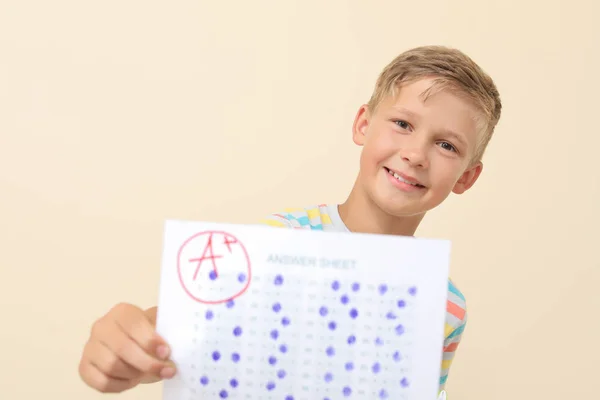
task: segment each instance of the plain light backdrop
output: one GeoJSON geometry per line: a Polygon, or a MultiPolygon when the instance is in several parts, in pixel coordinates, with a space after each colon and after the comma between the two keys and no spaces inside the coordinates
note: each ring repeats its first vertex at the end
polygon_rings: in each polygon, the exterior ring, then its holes
{"type": "MultiPolygon", "coordinates": [[[[494,77],[504,104],[503,117],[484,160],[484,172],[472,191],[453,197],[426,218],[418,235],[453,240],[452,276],[467,297],[470,320],[447,383],[450,400],[590,399],[596,388],[599,369],[600,261],[598,246],[600,217],[599,114],[600,29],[594,26],[600,7],[591,0],[505,1],[285,1],[265,0],[224,2],[186,1],[4,1],[0,2],[0,294],[1,316],[0,397],[8,399],[104,399],[79,381],[77,365],[92,322],[121,300],[148,307],[157,299],[163,220],[171,218],[250,223],[282,208],[345,200],[357,172],[359,149],[351,142],[351,124],[359,106],[367,101],[379,71],[401,51],[423,44],[450,45],[466,52],[494,77]]],[[[160,400],[160,384],[138,388],[116,398],[160,400]]]]}

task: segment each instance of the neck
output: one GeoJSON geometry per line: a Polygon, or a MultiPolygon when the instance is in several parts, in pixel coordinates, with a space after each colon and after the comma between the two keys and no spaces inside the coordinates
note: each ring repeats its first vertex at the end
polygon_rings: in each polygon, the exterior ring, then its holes
{"type": "Polygon", "coordinates": [[[347,200],[339,206],[339,211],[340,217],[344,223],[351,232],[413,236],[417,229],[425,214],[402,217],[393,216],[380,209],[359,187],[356,182],[347,200]]]}

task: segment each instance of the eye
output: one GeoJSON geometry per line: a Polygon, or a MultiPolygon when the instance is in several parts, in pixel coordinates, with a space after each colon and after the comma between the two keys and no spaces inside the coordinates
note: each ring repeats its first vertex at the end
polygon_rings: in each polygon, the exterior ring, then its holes
{"type": "Polygon", "coordinates": [[[397,120],[393,122],[401,128],[404,129],[410,129],[410,124],[405,121],[401,120],[397,120]]]}
{"type": "Polygon", "coordinates": [[[457,150],[451,143],[447,142],[443,142],[439,143],[440,146],[441,147],[446,150],[453,152],[457,152],[457,150]]]}

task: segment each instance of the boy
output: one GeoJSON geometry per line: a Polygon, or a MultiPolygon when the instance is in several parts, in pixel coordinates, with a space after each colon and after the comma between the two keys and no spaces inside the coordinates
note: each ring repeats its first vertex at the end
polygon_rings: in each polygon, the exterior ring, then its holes
{"type": "MultiPolygon", "coordinates": [[[[386,234],[412,236],[427,212],[442,203],[451,192],[462,194],[474,185],[482,170],[481,158],[499,120],[502,106],[495,84],[472,60],[459,51],[439,46],[418,47],[401,54],[384,69],[378,79],[370,101],[359,109],[353,125],[353,141],[362,148],[359,173],[346,201],[339,205],[325,205],[291,210],[269,216],[264,223],[277,227],[386,234]]],[[[102,392],[121,392],[139,384],[171,378],[175,373],[175,366],[169,359],[169,347],[155,332],[156,307],[144,311],[131,304],[119,304],[94,324],[90,338],[84,349],[79,369],[82,379],[90,386],[102,392]]],[[[440,391],[444,388],[451,363],[466,324],[466,309],[465,298],[453,283],[449,281],[446,319],[440,382],[440,391]]]]}

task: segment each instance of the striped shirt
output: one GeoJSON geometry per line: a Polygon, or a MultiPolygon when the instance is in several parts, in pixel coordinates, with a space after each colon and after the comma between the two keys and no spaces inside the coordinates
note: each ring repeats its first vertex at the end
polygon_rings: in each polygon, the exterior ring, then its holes
{"type": "MultiPolygon", "coordinates": [[[[274,227],[284,227],[289,228],[344,232],[350,232],[339,216],[338,205],[319,205],[306,208],[285,209],[284,212],[270,215],[261,222],[274,227]]],[[[440,390],[444,389],[448,376],[449,370],[466,325],[467,318],[465,297],[450,279],[448,285],[448,292],[444,332],[443,353],[439,386],[440,390]]]]}

